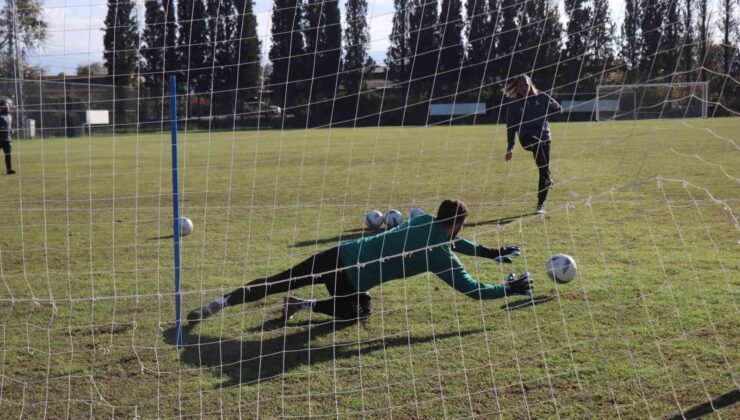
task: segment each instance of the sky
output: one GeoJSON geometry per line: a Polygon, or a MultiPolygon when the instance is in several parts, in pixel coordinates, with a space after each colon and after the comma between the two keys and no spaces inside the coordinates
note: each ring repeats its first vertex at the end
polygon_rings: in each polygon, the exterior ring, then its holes
{"type": "MultiPolygon", "coordinates": [[[[103,43],[103,22],[107,9],[107,2],[103,0],[45,0],[44,5],[44,15],[48,25],[48,40],[45,46],[29,54],[29,61],[33,64],[44,66],[48,74],[68,73],[73,75],[78,65],[102,61],[103,43]]],[[[388,36],[392,30],[393,0],[368,0],[368,22],[371,40],[367,50],[377,63],[383,62],[388,45],[388,36]]],[[[254,8],[258,23],[258,33],[262,41],[263,59],[266,59],[270,43],[269,31],[272,0],[256,0],[254,8]]],[[[610,0],[612,16],[619,22],[623,13],[623,0],[610,0]]],[[[344,0],[340,0],[340,11],[344,12],[344,0]]],[[[143,22],[143,10],[140,6],[140,22],[143,22]]],[[[565,14],[560,0],[561,16],[565,14]]]]}

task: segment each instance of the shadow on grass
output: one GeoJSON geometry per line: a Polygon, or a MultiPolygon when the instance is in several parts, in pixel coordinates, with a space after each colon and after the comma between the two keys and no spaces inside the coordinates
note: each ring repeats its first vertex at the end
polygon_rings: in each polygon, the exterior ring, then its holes
{"type": "MultiPolygon", "coordinates": [[[[363,319],[349,321],[340,319],[334,320],[328,320],[322,321],[317,319],[301,321],[289,320],[288,328],[294,329],[299,328],[315,328],[322,325],[335,323],[335,327],[333,331],[339,331],[349,326],[358,324],[363,325],[368,321],[368,318],[361,318],[363,319]]],[[[246,331],[252,333],[269,332],[284,328],[286,325],[284,320],[281,316],[270,320],[267,320],[260,325],[248,328],[246,331]]]]}
{"type": "Polygon", "coordinates": [[[734,389],[709,401],[695,406],[679,414],[669,417],[670,420],[696,419],[715,412],[740,402],[740,390],[734,389]]]}
{"type": "Polygon", "coordinates": [[[156,237],[152,237],[148,239],[151,241],[158,240],[170,239],[174,239],[174,234],[170,234],[172,235],[165,235],[156,237]]]}
{"type": "Polygon", "coordinates": [[[367,236],[372,236],[385,231],[383,230],[367,230],[363,228],[344,231],[342,235],[327,238],[311,240],[296,242],[292,247],[304,247],[314,245],[321,245],[329,243],[336,245],[338,245],[340,241],[351,240],[361,238],[367,236]]]}
{"type": "MultiPolygon", "coordinates": [[[[385,229],[375,230],[368,230],[363,228],[353,229],[354,230],[345,231],[345,234],[327,238],[312,240],[298,242],[293,245],[293,247],[302,247],[314,245],[321,245],[330,243],[337,244],[341,241],[357,239],[367,236],[372,236],[383,232],[385,229]]],[[[482,226],[494,224],[502,226],[523,218],[536,215],[533,211],[532,213],[510,216],[492,220],[468,223],[469,226],[482,226]]]]}
{"type": "Polygon", "coordinates": [[[501,310],[516,310],[533,306],[548,302],[554,299],[553,296],[542,296],[538,297],[528,298],[507,303],[501,306],[501,310]]]}
{"type": "MultiPolygon", "coordinates": [[[[245,385],[272,378],[299,368],[309,363],[313,365],[327,361],[344,359],[385,349],[435,341],[478,333],[483,330],[472,330],[424,336],[396,336],[379,338],[359,343],[355,341],[337,343],[329,346],[318,346],[312,340],[357,325],[357,321],[327,321],[319,323],[313,323],[294,328],[292,324],[286,334],[260,340],[258,336],[255,340],[226,339],[193,333],[193,326],[183,327],[184,348],[181,352],[181,361],[197,368],[210,367],[216,369],[229,379],[217,386],[226,387],[237,385],[245,385]]],[[[175,330],[173,326],[164,332],[166,342],[175,345],[175,330]]]]}
{"type": "Polygon", "coordinates": [[[465,224],[473,227],[478,226],[492,225],[493,224],[503,226],[511,223],[519,219],[522,219],[531,216],[538,215],[533,212],[519,215],[504,217],[497,219],[489,220],[487,221],[471,222],[465,224]]]}

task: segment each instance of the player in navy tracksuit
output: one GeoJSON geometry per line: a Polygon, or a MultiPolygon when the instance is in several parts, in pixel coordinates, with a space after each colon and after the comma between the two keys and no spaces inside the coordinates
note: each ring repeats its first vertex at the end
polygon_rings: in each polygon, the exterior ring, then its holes
{"type": "Polygon", "coordinates": [[[15,174],[15,172],[12,168],[11,149],[12,119],[10,112],[10,103],[5,99],[0,99],[0,147],[4,153],[6,169],[6,174],[15,174]]]}
{"type": "Polygon", "coordinates": [[[554,185],[550,175],[549,163],[551,134],[547,116],[561,111],[560,105],[546,93],[540,92],[527,75],[521,75],[503,89],[504,94],[513,100],[507,106],[507,151],[505,157],[507,161],[512,160],[516,134],[518,131],[520,144],[526,150],[532,152],[539,171],[537,214],[543,214],[548,191],[554,185]]]}

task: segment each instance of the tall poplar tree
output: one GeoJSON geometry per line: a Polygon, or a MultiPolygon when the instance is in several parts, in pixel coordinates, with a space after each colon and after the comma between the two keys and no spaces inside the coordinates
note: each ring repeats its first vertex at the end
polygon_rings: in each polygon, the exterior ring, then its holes
{"type": "Polygon", "coordinates": [[[409,43],[411,54],[411,73],[410,102],[415,99],[430,98],[430,90],[437,67],[439,48],[439,40],[437,36],[438,14],[438,4],[436,0],[415,0],[413,10],[409,18],[409,28],[410,32],[409,43]]]}
{"type": "Polygon", "coordinates": [[[261,76],[260,53],[261,45],[257,31],[257,21],[253,10],[254,6],[253,0],[236,0],[237,23],[236,40],[236,81],[237,95],[236,99],[238,112],[243,112],[247,103],[253,98],[258,96],[261,85],[261,76]]]}
{"type": "Polygon", "coordinates": [[[392,26],[392,31],[389,38],[390,43],[386,57],[386,64],[391,80],[407,83],[410,79],[410,61],[412,52],[410,44],[410,25],[409,18],[410,12],[409,8],[412,4],[413,0],[394,0],[394,7],[395,11],[392,26]]]}
{"type": "Polygon", "coordinates": [[[661,34],[663,30],[663,18],[665,14],[665,2],[662,0],[641,0],[642,15],[641,24],[641,51],[640,76],[643,81],[653,80],[658,76],[661,65],[659,54],[660,47],[661,34]]]}
{"type": "Polygon", "coordinates": [[[523,3],[517,0],[502,0],[501,5],[501,25],[500,30],[496,32],[497,36],[495,41],[497,50],[500,58],[496,60],[494,68],[496,72],[495,78],[505,81],[520,74],[526,70],[527,66],[523,65],[516,57],[520,51],[519,41],[520,25],[524,12],[523,7],[523,3]]]}
{"type": "MultiPolygon", "coordinates": [[[[497,16],[500,0],[466,0],[466,29],[467,49],[465,57],[465,69],[463,73],[463,79],[468,90],[488,83],[484,73],[488,62],[494,59],[496,53],[493,42],[496,30],[497,16]]],[[[470,92],[477,97],[479,92],[470,92]]],[[[490,67],[494,68],[493,63],[489,63],[490,67]]]]}
{"type": "Polygon", "coordinates": [[[341,56],[341,33],[340,18],[337,0],[309,0],[305,6],[304,37],[306,41],[306,74],[309,79],[307,85],[306,94],[310,94],[309,101],[310,106],[309,113],[310,123],[316,125],[328,124],[332,119],[332,102],[337,88],[341,56]]]}
{"type": "Polygon", "coordinates": [[[366,18],[367,12],[367,0],[347,0],[345,6],[345,12],[347,24],[344,36],[343,86],[346,90],[348,95],[355,95],[359,93],[362,87],[361,82],[363,78],[363,70],[367,57],[367,49],[370,36],[366,18]]]}
{"type": "Polygon", "coordinates": [[[622,23],[621,34],[621,39],[620,54],[627,66],[627,81],[632,80],[637,71],[640,60],[641,43],[640,30],[641,13],[639,5],[639,0],[625,0],[625,16],[622,23]]]}
{"type": "MultiPolygon", "coordinates": [[[[738,54],[738,44],[740,32],[738,28],[738,7],[740,4],[737,0],[720,0],[720,29],[722,32],[722,72],[726,75],[730,75],[732,70],[733,56],[738,54]]],[[[734,68],[735,72],[740,71],[740,69],[734,68]]]]}
{"type": "Polygon", "coordinates": [[[177,58],[177,25],[173,0],[153,0],[145,2],[145,19],[140,48],[140,56],[143,60],[142,65],[142,71],[147,87],[160,90],[153,94],[161,95],[161,89],[165,88],[167,83],[167,77],[175,71],[179,66],[177,58]]]}
{"type": "Polygon", "coordinates": [[[557,4],[552,0],[542,0],[528,4],[528,18],[530,22],[529,36],[531,40],[530,47],[530,56],[533,56],[533,77],[541,88],[548,90],[555,84],[556,72],[560,70],[559,63],[561,58],[562,36],[562,28],[557,4]]]}
{"type": "Polygon", "coordinates": [[[699,76],[700,80],[706,81],[706,73],[703,69],[706,63],[712,34],[710,26],[710,13],[708,5],[708,0],[697,0],[698,2],[697,19],[698,53],[696,58],[700,73],[699,76]]]}
{"type": "Polygon", "coordinates": [[[674,74],[679,69],[678,62],[683,44],[683,32],[682,21],[679,10],[679,4],[677,0],[665,0],[664,8],[665,12],[665,16],[663,22],[662,37],[660,47],[661,51],[660,56],[660,65],[662,72],[661,76],[667,82],[673,81],[674,74]]]}
{"type": "Polygon", "coordinates": [[[593,0],[593,23],[590,35],[590,46],[592,57],[591,67],[590,71],[594,76],[593,80],[596,85],[602,83],[604,76],[603,72],[609,68],[614,60],[614,24],[611,18],[608,0],[593,0]]]}
{"type": "Polygon", "coordinates": [[[176,18],[176,13],[174,0],[163,0],[164,14],[165,19],[163,23],[164,37],[164,66],[167,78],[178,70],[177,49],[177,34],[178,28],[176,18]]]}
{"type": "Polygon", "coordinates": [[[113,126],[129,121],[126,115],[127,100],[130,96],[130,89],[137,69],[139,57],[138,53],[139,29],[136,13],[135,3],[131,0],[108,0],[108,9],[104,24],[104,51],[103,56],[105,65],[115,87],[115,95],[113,119],[113,126]]]}
{"type": "Polygon", "coordinates": [[[694,7],[693,0],[685,0],[685,4],[683,18],[683,27],[684,33],[683,46],[681,54],[682,64],[682,69],[685,73],[685,81],[690,82],[696,77],[692,75],[694,66],[694,26],[693,9],[694,7]]]}
{"type": "Polygon", "coordinates": [[[141,42],[140,55],[143,60],[141,72],[145,81],[145,85],[153,90],[152,94],[157,95],[161,95],[161,90],[163,87],[164,53],[165,41],[165,14],[163,5],[160,0],[153,0],[145,2],[145,22],[141,42]]]}
{"type": "Polygon", "coordinates": [[[227,115],[235,113],[234,104],[234,95],[236,91],[236,81],[238,50],[238,40],[237,15],[234,0],[220,0],[216,1],[210,0],[208,7],[208,14],[214,18],[210,22],[209,34],[211,39],[213,62],[210,76],[213,91],[212,102],[212,108],[217,115],[227,115]]]}
{"type": "Polygon", "coordinates": [[[566,89],[571,90],[577,89],[581,79],[589,77],[592,64],[591,46],[590,42],[593,18],[592,11],[586,0],[565,0],[565,11],[568,15],[568,21],[566,25],[567,39],[563,53],[563,70],[561,73],[561,78],[560,85],[567,86],[566,89]]]}
{"type": "Polygon", "coordinates": [[[209,21],[204,0],[179,0],[177,13],[179,26],[178,47],[178,55],[177,55],[180,83],[188,92],[207,92],[210,88],[211,58],[213,47],[209,42],[209,21]]]}
{"type": "Polygon", "coordinates": [[[272,15],[272,41],[269,53],[269,57],[272,63],[272,71],[270,75],[269,88],[272,92],[271,97],[272,104],[281,107],[287,107],[286,112],[293,114],[305,112],[297,107],[305,102],[304,84],[303,79],[311,76],[306,76],[305,55],[306,51],[303,36],[301,29],[302,5],[299,0],[275,0],[272,15]]]}
{"type": "Polygon", "coordinates": [[[340,17],[337,0],[309,0],[305,7],[305,24],[304,35],[306,42],[306,70],[312,86],[311,92],[313,100],[333,97],[339,70],[341,54],[341,32],[340,17]]]}
{"type": "MultiPolygon", "coordinates": [[[[459,90],[458,83],[465,53],[462,38],[462,33],[464,25],[462,18],[462,5],[461,0],[442,0],[438,29],[438,37],[440,44],[436,82],[435,81],[437,96],[443,95],[447,96],[455,93],[459,90]]],[[[444,101],[452,101],[456,98],[450,97],[446,97],[444,101]]]]}

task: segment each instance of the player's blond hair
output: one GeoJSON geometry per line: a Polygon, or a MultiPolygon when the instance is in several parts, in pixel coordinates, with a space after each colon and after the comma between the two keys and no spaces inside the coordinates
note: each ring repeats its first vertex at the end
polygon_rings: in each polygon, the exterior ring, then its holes
{"type": "Polygon", "coordinates": [[[508,98],[514,99],[520,97],[516,89],[517,84],[522,80],[525,80],[527,83],[531,92],[536,95],[540,93],[540,91],[534,84],[529,76],[525,74],[522,74],[514,79],[502,89],[503,94],[508,98]]]}

